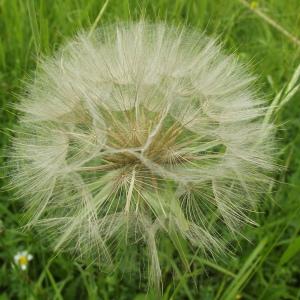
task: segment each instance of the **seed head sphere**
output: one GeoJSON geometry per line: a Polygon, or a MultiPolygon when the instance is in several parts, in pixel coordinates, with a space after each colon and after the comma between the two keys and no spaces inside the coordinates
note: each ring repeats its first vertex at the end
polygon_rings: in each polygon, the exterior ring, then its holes
{"type": "Polygon", "coordinates": [[[247,212],[252,210],[270,182],[270,174],[273,169],[273,126],[263,120],[266,106],[253,87],[253,79],[233,55],[226,56],[217,41],[191,29],[159,23],[140,22],[116,24],[97,29],[91,36],[83,32],[59,50],[54,57],[44,59],[17,106],[20,113],[19,125],[13,143],[11,162],[15,169],[10,177],[19,197],[23,198],[30,218],[29,224],[44,230],[44,234],[52,241],[55,249],[73,251],[83,258],[99,260],[101,265],[113,263],[120,256],[127,257],[133,247],[148,254],[149,279],[158,283],[161,275],[159,248],[164,236],[179,249],[181,241],[208,254],[220,250],[223,231],[238,233],[241,223],[252,222],[247,212]]]}

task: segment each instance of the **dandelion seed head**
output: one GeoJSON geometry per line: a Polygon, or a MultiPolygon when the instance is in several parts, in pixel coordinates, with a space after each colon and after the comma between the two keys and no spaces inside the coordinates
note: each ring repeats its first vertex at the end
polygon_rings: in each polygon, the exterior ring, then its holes
{"type": "Polygon", "coordinates": [[[127,246],[141,244],[147,248],[149,253],[149,279],[157,283],[160,279],[158,235],[166,235],[173,241],[175,236],[186,240],[195,248],[200,248],[205,253],[215,254],[221,247],[219,227],[223,224],[233,233],[239,232],[240,224],[252,222],[247,211],[254,210],[260,195],[270,183],[270,173],[274,169],[273,154],[273,125],[262,122],[266,104],[257,94],[253,85],[254,79],[237,60],[234,55],[225,55],[217,41],[191,29],[167,25],[163,23],[153,24],[141,21],[137,23],[111,25],[99,29],[90,37],[85,33],[80,34],[66,45],[51,58],[45,59],[41,65],[33,82],[28,84],[27,93],[16,107],[21,113],[18,131],[14,139],[11,162],[15,170],[11,177],[18,196],[24,198],[31,224],[46,231],[56,250],[67,249],[108,264],[112,263],[122,241],[127,246]]]}

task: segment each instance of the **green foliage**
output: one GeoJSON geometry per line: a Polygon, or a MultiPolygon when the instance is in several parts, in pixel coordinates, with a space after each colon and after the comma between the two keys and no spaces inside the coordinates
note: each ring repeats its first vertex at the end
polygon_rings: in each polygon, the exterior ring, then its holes
{"type": "MultiPolygon", "coordinates": [[[[53,53],[61,43],[80,29],[120,20],[137,19],[141,16],[155,20],[163,19],[176,23],[185,23],[213,35],[219,35],[229,53],[235,50],[243,62],[253,61],[251,68],[258,77],[258,84],[273,104],[268,117],[274,119],[279,128],[278,135],[280,142],[282,171],[277,177],[278,183],[272,187],[272,200],[266,196],[255,219],[261,226],[257,228],[244,228],[243,234],[250,241],[238,236],[230,244],[233,254],[217,257],[214,262],[195,256],[190,258],[192,262],[190,267],[192,274],[188,274],[178,255],[169,250],[168,241],[161,241],[166,254],[162,258],[163,294],[158,295],[147,289],[147,283],[137,272],[125,273],[119,268],[108,274],[97,267],[81,265],[65,254],[56,255],[40,243],[34,232],[23,232],[20,228],[22,211],[19,203],[11,201],[13,195],[8,191],[1,191],[0,199],[0,300],[13,299],[132,299],[137,300],[170,299],[220,299],[224,300],[237,299],[300,299],[300,234],[300,198],[300,94],[294,89],[299,81],[296,75],[290,80],[300,62],[300,49],[284,36],[258,17],[236,0],[140,0],[112,0],[108,1],[90,0],[0,0],[0,7],[0,164],[4,166],[9,137],[16,121],[16,115],[11,107],[23,85],[22,80],[32,75],[38,63],[37,57],[53,53]],[[25,271],[21,271],[14,263],[14,255],[23,248],[35,256],[25,271]]],[[[293,35],[300,37],[299,0],[260,0],[257,8],[262,10],[277,21],[293,35]]],[[[0,168],[1,186],[6,184],[4,168],[0,168]]],[[[187,257],[189,249],[183,248],[187,257]]]]}

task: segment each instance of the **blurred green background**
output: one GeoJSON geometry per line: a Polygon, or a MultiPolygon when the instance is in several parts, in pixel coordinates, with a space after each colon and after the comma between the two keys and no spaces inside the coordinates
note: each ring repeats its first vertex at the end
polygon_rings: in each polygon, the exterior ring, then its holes
{"type": "MultiPolygon", "coordinates": [[[[217,258],[214,262],[201,257],[194,260],[192,277],[185,273],[176,259],[171,259],[163,267],[163,293],[159,296],[147,288],[147,281],[136,271],[128,275],[117,270],[111,274],[104,274],[95,266],[83,267],[67,255],[56,255],[32,232],[20,231],[21,204],[11,201],[12,196],[10,192],[2,190],[0,194],[0,300],[9,299],[116,299],[150,300],[155,299],[227,299],[267,299],[300,299],[300,95],[298,91],[273,117],[278,127],[278,137],[280,145],[280,162],[284,167],[282,172],[277,175],[277,182],[271,189],[271,196],[265,196],[256,219],[261,227],[244,229],[243,233],[247,240],[241,238],[236,243],[235,255],[217,258]],[[20,250],[26,250],[34,256],[25,272],[13,263],[14,257],[20,250]]],[[[165,20],[178,24],[183,23],[205,31],[211,35],[220,37],[227,52],[235,52],[243,63],[251,63],[251,71],[259,77],[258,82],[270,103],[281,89],[285,88],[300,61],[300,46],[268,23],[256,12],[262,12],[280,24],[292,35],[300,38],[300,0],[273,0],[249,1],[252,11],[239,0],[114,0],[107,1],[93,0],[0,0],[0,165],[4,166],[9,136],[17,118],[11,105],[17,101],[17,95],[24,85],[23,80],[29,76],[33,76],[38,57],[52,54],[63,41],[71,37],[80,29],[121,20],[139,19],[141,15],[151,20],[165,20]]],[[[1,167],[1,186],[6,185],[5,168],[1,167]]]]}

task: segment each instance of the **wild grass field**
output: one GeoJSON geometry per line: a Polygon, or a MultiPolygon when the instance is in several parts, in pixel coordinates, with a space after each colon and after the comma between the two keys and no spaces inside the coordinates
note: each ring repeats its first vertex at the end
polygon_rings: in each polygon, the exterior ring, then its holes
{"type": "MultiPolygon", "coordinates": [[[[163,299],[216,300],[245,299],[257,300],[300,299],[300,95],[298,91],[271,115],[278,129],[279,161],[283,168],[276,176],[276,183],[270,189],[270,195],[262,197],[258,213],[254,215],[259,227],[246,226],[243,230],[244,238],[233,241],[234,255],[222,255],[214,261],[201,256],[194,258],[192,274],[186,273],[176,256],[167,254],[163,261],[163,293],[159,296],[147,287],[147,280],[134,271],[128,274],[119,269],[108,275],[95,266],[83,266],[67,254],[56,255],[34,232],[20,230],[22,215],[22,203],[12,201],[12,193],[2,188],[0,195],[0,300],[13,299],[110,299],[150,300],[163,299]],[[24,249],[34,256],[24,272],[14,262],[14,256],[24,249]]],[[[214,36],[218,36],[228,53],[235,52],[242,62],[251,65],[250,69],[258,78],[258,86],[271,103],[282,89],[287,90],[287,86],[300,62],[300,22],[300,0],[261,0],[249,2],[248,8],[242,0],[109,0],[0,0],[0,159],[1,167],[5,164],[10,137],[18,116],[12,107],[24,85],[24,79],[33,76],[39,57],[52,54],[65,41],[81,29],[99,26],[116,21],[138,19],[142,16],[150,20],[164,20],[177,24],[186,24],[214,36]],[[275,24],[267,20],[264,15],[274,20],[275,24]],[[278,29],[278,23],[285,31],[278,29]]],[[[7,184],[5,168],[1,168],[1,187],[7,184]]]]}

